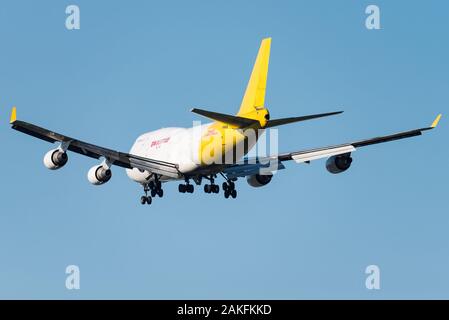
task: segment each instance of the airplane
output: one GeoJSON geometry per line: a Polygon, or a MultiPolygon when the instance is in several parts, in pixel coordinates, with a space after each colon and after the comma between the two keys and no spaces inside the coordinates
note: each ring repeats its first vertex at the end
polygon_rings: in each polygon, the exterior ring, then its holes
{"type": "Polygon", "coordinates": [[[262,133],[267,129],[291,123],[341,114],[341,111],[278,119],[270,119],[270,114],[265,104],[265,96],[271,44],[271,37],[262,40],[240,108],[236,115],[232,115],[193,108],[192,112],[212,120],[213,122],[189,128],[164,128],[146,133],[138,137],[128,153],[117,151],[79,140],[17,119],[16,107],[12,108],[10,123],[13,129],[51,143],[60,144],[45,154],[43,161],[47,168],[53,170],[60,169],[68,163],[68,151],[103,161],[91,168],[86,176],[92,185],[101,185],[106,183],[112,178],[112,165],[125,168],[129,178],[143,186],[144,194],[139,200],[142,205],[151,204],[154,197],[163,197],[162,184],[171,181],[181,181],[177,189],[182,193],[194,193],[194,184],[199,186],[205,181],[204,189],[206,193],[219,193],[220,188],[216,181],[218,176],[225,178],[222,187],[225,198],[237,198],[236,181],[240,178],[245,178],[251,187],[265,187],[272,179],[274,173],[285,168],[284,163],[292,160],[298,163],[306,163],[326,157],[326,169],[333,174],[339,174],[349,169],[352,162],[352,153],[362,147],[421,135],[425,131],[435,128],[442,117],[440,113],[430,126],[364,140],[313,149],[276,154],[263,157],[247,157],[248,153],[256,144],[262,133]],[[247,133],[252,131],[256,132],[253,139],[249,139],[247,133]]]}

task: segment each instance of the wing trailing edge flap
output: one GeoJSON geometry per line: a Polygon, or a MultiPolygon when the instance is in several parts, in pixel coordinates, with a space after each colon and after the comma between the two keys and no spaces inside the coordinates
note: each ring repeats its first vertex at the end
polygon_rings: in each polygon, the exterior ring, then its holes
{"type": "Polygon", "coordinates": [[[308,152],[292,154],[292,159],[297,163],[304,163],[315,160],[327,157],[335,156],[338,155],[352,152],[356,150],[355,146],[350,145],[346,145],[348,146],[345,146],[330,148],[308,152]]]}
{"type": "Polygon", "coordinates": [[[286,169],[283,163],[275,157],[265,158],[259,161],[252,162],[254,159],[246,159],[242,162],[226,168],[222,171],[231,179],[233,178],[244,177],[249,176],[257,174],[271,174],[279,170],[286,169]]]}

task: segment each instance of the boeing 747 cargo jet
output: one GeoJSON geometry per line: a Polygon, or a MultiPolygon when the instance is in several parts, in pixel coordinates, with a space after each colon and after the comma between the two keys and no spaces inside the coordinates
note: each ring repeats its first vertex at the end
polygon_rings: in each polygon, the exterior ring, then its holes
{"type": "Polygon", "coordinates": [[[113,165],[124,168],[129,178],[142,185],[145,195],[140,198],[141,204],[151,204],[153,197],[163,197],[162,183],[180,180],[179,193],[193,193],[195,184],[199,186],[205,181],[204,189],[205,193],[219,193],[219,185],[215,183],[218,175],[224,179],[222,186],[225,198],[236,198],[237,194],[235,183],[239,178],[245,178],[251,187],[261,187],[267,185],[272,179],[274,172],[284,169],[284,162],[293,160],[297,163],[307,163],[322,158],[327,158],[326,169],[333,174],[344,172],[351,166],[352,160],[351,154],[359,148],[367,146],[420,135],[425,131],[435,128],[441,118],[441,114],[427,127],[338,145],[271,155],[244,158],[257,142],[264,130],[286,124],[339,114],[343,111],[279,119],[271,119],[270,114],[265,104],[265,97],[271,42],[271,38],[267,38],[262,41],[239,111],[236,115],[232,115],[192,108],[192,112],[213,120],[213,122],[190,128],[165,128],[143,134],[137,138],[129,153],[116,151],[79,140],[17,119],[16,108],[12,109],[10,124],[14,129],[51,143],[59,143],[57,147],[47,152],[43,160],[45,166],[52,170],[61,169],[68,161],[68,150],[102,161],[88,171],[87,178],[93,185],[102,185],[111,179],[113,165]]]}

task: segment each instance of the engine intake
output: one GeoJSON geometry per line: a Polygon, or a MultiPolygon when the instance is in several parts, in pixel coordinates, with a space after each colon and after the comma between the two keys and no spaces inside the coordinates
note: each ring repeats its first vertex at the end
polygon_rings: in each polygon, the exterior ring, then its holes
{"type": "Polygon", "coordinates": [[[247,182],[250,186],[255,187],[261,187],[267,185],[272,179],[273,175],[271,174],[264,175],[256,174],[247,177],[247,182]]]}
{"type": "Polygon", "coordinates": [[[58,148],[59,149],[54,149],[47,152],[44,157],[43,162],[46,167],[51,170],[55,170],[59,169],[65,165],[68,161],[68,158],[67,153],[58,148]]]}
{"type": "Polygon", "coordinates": [[[93,166],[88,172],[87,176],[90,183],[94,185],[101,185],[107,182],[111,179],[112,175],[112,171],[109,169],[103,167],[103,165],[93,166]]]}
{"type": "Polygon", "coordinates": [[[346,171],[351,165],[353,159],[351,158],[350,153],[346,153],[341,155],[333,156],[328,159],[326,163],[326,168],[329,172],[333,174],[337,174],[346,171]]]}

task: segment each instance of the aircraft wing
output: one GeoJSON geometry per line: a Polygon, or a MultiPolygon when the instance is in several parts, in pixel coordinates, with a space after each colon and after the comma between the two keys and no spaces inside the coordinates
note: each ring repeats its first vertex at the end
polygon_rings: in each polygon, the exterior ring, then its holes
{"type": "Polygon", "coordinates": [[[373,138],[369,139],[361,140],[350,143],[299,151],[290,152],[263,158],[250,158],[224,168],[223,173],[227,174],[229,178],[243,177],[259,173],[269,174],[275,171],[280,170],[285,168],[281,162],[293,160],[297,163],[309,163],[314,160],[350,153],[361,147],[408,138],[421,135],[425,131],[430,130],[436,127],[441,118],[440,113],[429,127],[421,128],[373,138]]]}
{"type": "Polygon", "coordinates": [[[67,150],[96,159],[103,157],[113,164],[121,167],[130,169],[135,168],[148,171],[152,173],[163,175],[175,178],[181,177],[176,164],[155,160],[117,151],[92,144],[63,135],[27,122],[17,120],[15,107],[12,112],[10,124],[11,123],[13,129],[51,143],[58,142],[67,146],[67,150]]]}

